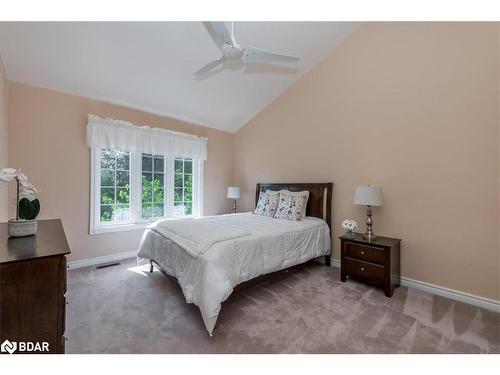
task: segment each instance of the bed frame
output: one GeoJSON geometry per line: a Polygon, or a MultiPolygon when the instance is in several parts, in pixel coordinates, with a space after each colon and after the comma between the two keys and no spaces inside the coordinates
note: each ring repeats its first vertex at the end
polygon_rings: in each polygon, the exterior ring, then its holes
{"type": "MultiPolygon", "coordinates": [[[[329,182],[330,183],[257,183],[255,197],[255,207],[257,204],[260,192],[269,190],[278,191],[283,189],[291,191],[300,191],[309,190],[309,197],[306,210],[306,216],[318,217],[326,221],[331,233],[332,233],[331,221],[332,217],[332,197],[333,183],[329,182]]],[[[331,254],[325,256],[325,266],[331,266],[331,254]]],[[[153,263],[156,263],[162,272],[166,274],[157,263],[150,259],[150,272],[153,272],[153,263]]]]}
{"type": "MultiPolygon", "coordinates": [[[[332,234],[331,222],[332,216],[332,197],[333,183],[257,183],[256,187],[255,202],[255,206],[257,204],[260,192],[270,190],[276,191],[284,189],[291,191],[300,191],[309,190],[309,197],[306,210],[306,216],[318,217],[326,221],[326,222],[332,234]]],[[[232,292],[240,291],[275,275],[282,272],[288,272],[288,268],[268,274],[265,274],[244,282],[235,286],[232,292]]],[[[150,260],[150,272],[154,272],[154,263],[164,275],[178,284],[178,280],[174,277],[170,275],[154,260],[150,260]]],[[[331,266],[331,250],[329,255],[325,255],[325,266],[331,266]]]]}
{"type": "MultiPolygon", "coordinates": [[[[329,182],[330,183],[257,183],[255,197],[255,206],[257,206],[260,192],[269,190],[278,191],[283,189],[291,191],[300,191],[309,190],[309,197],[306,210],[306,216],[318,217],[325,220],[330,230],[330,233],[332,233],[331,221],[332,217],[332,197],[333,183],[329,182]]],[[[326,256],[325,257],[325,266],[331,266],[331,254],[326,256]]]]}

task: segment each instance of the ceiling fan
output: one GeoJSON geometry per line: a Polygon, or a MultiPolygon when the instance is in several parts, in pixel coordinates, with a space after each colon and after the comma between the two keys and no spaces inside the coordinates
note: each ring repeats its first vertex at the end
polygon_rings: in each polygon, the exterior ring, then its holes
{"type": "Polygon", "coordinates": [[[293,73],[297,71],[288,67],[281,67],[273,64],[276,63],[294,63],[298,61],[299,57],[285,55],[272,52],[250,46],[244,47],[239,45],[234,35],[234,22],[231,22],[231,33],[228,32],[224,22],[203,22],[204,25],[212,40],[222,53],[222,57],[207,64],[193,74],[199,79],[202,79],[212,75],[216,74],[225,69],[238,70],[245,66],[245,73],[293,73]],[[250,64],[255,66],[249,68],[250,64]]]}

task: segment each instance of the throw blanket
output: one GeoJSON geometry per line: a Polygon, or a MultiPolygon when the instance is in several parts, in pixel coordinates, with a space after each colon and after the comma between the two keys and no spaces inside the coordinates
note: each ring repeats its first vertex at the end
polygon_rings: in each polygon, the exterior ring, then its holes
{"type": "Polygon", "coordinates": [[[157,232],[163,236],[168,238],[187,251],[192,256],[196,258],[201,255],[206,251],[215,243],[227,240],[243,237],[251,234],[250,232],[239,229],[235,227],[219,223],[213,218],[208,217],[199,219],[184,219],[164,220],[156,222],[149,226],[149,229],[157,232]]]}

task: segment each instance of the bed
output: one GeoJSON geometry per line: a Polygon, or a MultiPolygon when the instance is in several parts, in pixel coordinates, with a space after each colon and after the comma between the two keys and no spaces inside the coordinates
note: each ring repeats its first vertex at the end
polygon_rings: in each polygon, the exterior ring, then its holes
{"type": "Polygon", "coordinates": [[[195,219],[171,219],[161,220],[150,225],[144,232],[138,252],[138,258],[149,260],[153,272],[153,263],[165,274],[177,280],[188,303],[193,303],[198,306],[208,333],[212,336],[222,304],[238,285],[261,276],[306,262],[315,258],[324,257],[326,266],[330,266],[331,244],[331,221],[332,183],[298,183],[294,184],[260,183],[256,187],[256,205],[261,191],[286,189],[292,191],[309,190],[309,196],[305,219],[298,221],[281,220],[254,214],[250,212],[206,217],[195,219]]]}

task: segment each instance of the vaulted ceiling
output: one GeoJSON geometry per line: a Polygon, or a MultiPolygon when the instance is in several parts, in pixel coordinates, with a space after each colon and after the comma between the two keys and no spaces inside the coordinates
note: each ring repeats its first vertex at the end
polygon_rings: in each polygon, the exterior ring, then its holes
{"type": "Polygon", "coordinates": [[[101,100],[232,132],[237,130],[283,92],[287,87],[329,55],[336,46],[357,27],[357,23],[335,22],[235,22],[234,29],[239,43],[286,54],[300,56],[300,62],[291,66],[275,66],[270,70],[256,64],[249,68],[228,69],[202,80],[195,79],[193,73],[210,61],[220,58],[220,54],[201,22],[118,22],[38,23],[0,22],[0,50],[8,79],[73,94],[101,100]]]}

